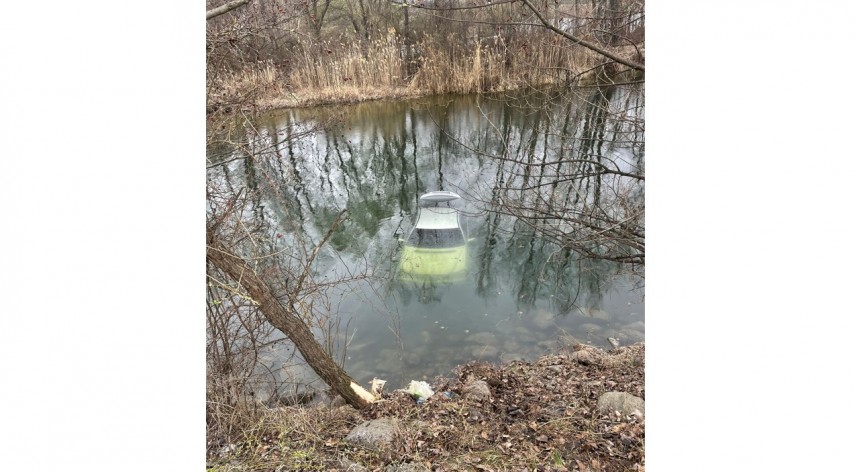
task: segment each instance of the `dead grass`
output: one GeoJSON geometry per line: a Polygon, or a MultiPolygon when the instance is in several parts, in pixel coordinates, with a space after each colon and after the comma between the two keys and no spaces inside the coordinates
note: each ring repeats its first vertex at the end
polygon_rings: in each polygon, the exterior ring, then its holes
{"type": "Polygon", "coordinates": [[[596,406],[598,397],[607,391],[624,391],[644,398],[644,345],[640,344],[607,352],[579,345],[576,350],[542,357],[534,363],[516,361],[504,366],[475,362],[459,368],[454,379],[437,379],[431,384],[438,393],[420,405],[404,392],[391,392],[365,410],[325,406],[277,408],[260,415],[238,440],[208,448],[208,462],[212,470],[381,470],[391,465],[410,463],[441,471],[462,470],[507,471],[529,470],[548,471],[644,471],[644,418],[598,413],[596,406]],[[345,442],[344,438],[353,427],[367,420],[382,417],[396,417],[400,426],[396,439],[386,448],[370,450],[345,442]],[[489,386],[492,398],[483,400],[461,397],[462,387],[471,380],[485,380],[489,386]],[[588,352],[601,362],[582,363],[577,352],[588,352]]]}
{"type": "Polygon", "coordinates": [[[287,96],[289,92],[277,69],[270,62],[261,62],[243,70],[233,71],[228,70],[216,71],[209,71],[207,102],[208,110],[219,108],[238,108],[256,107],[258,102],[268,97],[274,97],[287,96]]]}
{"type": "Polygon", "coordinates": [[[586,49],[570,47],[548,35],[533,35],[528,41],[510,45],[495,39],[470,43],[452,38],[441,44],[434,38],[413,46],[415,59],[408,69],[404,55],[405,45],[399,36],[392,34],[359,49],[348,44],[327,42],[317,46],[301,45],[296,49],[295,58],[287,75],[268,63],[260,63],[239,72],[221,72],[209,81],[209,110],[228,108],[252,109],[257,111],[288,107],[351,103],[380,99],[404,99],[436,94],[492,92],[515,90],[526,87],[561,84],[582,73],[595,67],[597,58],[586,49]]]}

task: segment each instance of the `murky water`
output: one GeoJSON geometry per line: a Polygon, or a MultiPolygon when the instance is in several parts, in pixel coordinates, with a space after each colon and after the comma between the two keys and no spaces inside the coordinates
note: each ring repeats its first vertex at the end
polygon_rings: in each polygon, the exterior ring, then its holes
{"type": "MultiPolygon", "coordinates": [[[[350,218],[313,261],[315,280],[329,280],[368,272],[370,276],[333,289],[320,303],[323,309],[342,318],[336,337],[348,373],[365,385],[374,377],[388,380],[387,387],[399,387],[414,379],[430,379],[472,359],[499,361],[531,359],[577,340],[605,347],[610,336],[625,344],[644,340],[643,280],[616,263],[587,259],[544,239],[514,217],[489,211],[497,204],[495,189],[537,178],[512,162],[500,162],[490,156],[553,158],[572,149],[590,150],[631,167],[643,164],[643,130],[615,130],[606,119],[591,112],[595,96],[587,92],[577,100],[560,100],[535,112],[524,104],[544,97],[501,99],[467,96],[283,111],[258,118],[235,141],[241,145],[210,150],[210,160],[228,159],[226,181],[259,189],[258,214],[276,229],[278,248],[298,240],[320,241],[340,211],[347,208],[350,218]],[[463,198],[445,204],[457,210],[465,239],[453,255],[465,265],[452,270],[440,263],[425,273],[402,270],[409,233],[419,210],[418,196],[435,190],[455,191],[463,198]]],[[[643,111],[642,91],[617,89],[606,96],[619,110],[643,111]]],[[[599,178],[588,187],[580,205],[621,184],[599,178]]],[[[280,342],[264,354],[275,372],[290,347],[280,342]]]]}

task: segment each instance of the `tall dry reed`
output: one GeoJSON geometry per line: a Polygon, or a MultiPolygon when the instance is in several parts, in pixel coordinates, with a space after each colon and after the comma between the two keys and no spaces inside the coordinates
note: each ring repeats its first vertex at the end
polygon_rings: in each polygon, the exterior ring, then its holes
{"type": "Polygon", "coordinates": [[[304,101],[335,101],[346,99],[356,101],[370,98],[411,96],[448,93],[468,93],[509,90],[526,86],[556,84],[593,65],[589,55],[577,49],[570,48],[546,35],[532,36],[527,42],[509,45],[500,40],[464,40],[457,38],[443,38],[443,42],[429,39],[412,46],[413,63],[411,68],[412,76],[407,76],[406,46],[400,37],[391,34],[360,48],[341,43],[324,43],[319,47],[301,47],[288,81],[291,90],[304,101]]]}

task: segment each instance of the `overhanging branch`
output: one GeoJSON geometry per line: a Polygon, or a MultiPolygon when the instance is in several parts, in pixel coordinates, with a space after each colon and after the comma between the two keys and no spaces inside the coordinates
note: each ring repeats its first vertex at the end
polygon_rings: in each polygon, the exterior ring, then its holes
{"type": "Polygon", "coordinates": [[[536,16],[543,26],[573,42],[598,53],[616,62],[637,70],[644,71],[644,66],[625,59],[613,54],[607,50],[564,31],[550,24],[528,0],[521,0],[533,13],[536,16]]]}
{"type": "Polygon", "coordinates": [[[229,12],[237,8],[250,2],[252,0],[235,0],[225,4],[207,11],[206,14],[206,20],[209,20],[213,18],[229,12]]]}

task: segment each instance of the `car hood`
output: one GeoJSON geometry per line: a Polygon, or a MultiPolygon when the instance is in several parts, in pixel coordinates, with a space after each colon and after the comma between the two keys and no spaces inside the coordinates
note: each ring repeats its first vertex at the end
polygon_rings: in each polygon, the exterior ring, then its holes
{"type": "Polygon", "coordinates": [[[425,278],[452,281],[463,279],[466,273],[468,253],[466,244],[458,246],[446,248],[423,248],[410,245],[404,245],[400,259],[400,271],[402,279],[421,280],[425,278]]]}

